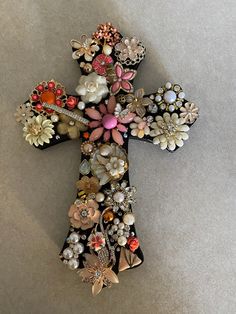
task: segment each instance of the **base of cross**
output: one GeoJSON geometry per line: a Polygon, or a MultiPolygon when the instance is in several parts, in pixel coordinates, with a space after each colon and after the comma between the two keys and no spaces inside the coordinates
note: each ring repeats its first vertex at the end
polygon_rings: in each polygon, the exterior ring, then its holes
{"type": "Polygon", "coordinates": [[[123,37],[117,29],[110,22],[98,26],[97,32],[93,33],[92,37],[82,36],[81,41],[71,40],[73,52],[72,57],[77,60],[83,74],[76,89],[77,95],[68,95],[63,85],[53,80],[43,81],[36,85],[30,95],[30,99],[17,108],[16,120],[23,124],[23,135],[26,141],[41,150],[71,139],[81,139],[81,161],[78,180],[76,184],[78,191],[74,202],[69,209],[68,214],[70,225],[69,231],[60,254],[62,261],[72,270],[78,271],[83,281],[92,284],[92,295],[98,294],[103,288],[119,282],[118,273],[141,265],[144,259],[139,240],[135,228],[135,217],[131,207],[135,202],[136,187],[130,186],[129,177],[128,142],[130,138],[146,141],[159,146],[163,150],[173,152],[183,146],[188,137],[188,131],[198,117],[198,109],[195,104],[185,100],[185,94],[180,85],[168,82],[153,93],[146,95],[142,88],[135,90],[132,84],[137,72],[138,66],[145,56],[146,50],[141,41],[134,37],[123,37]]]}

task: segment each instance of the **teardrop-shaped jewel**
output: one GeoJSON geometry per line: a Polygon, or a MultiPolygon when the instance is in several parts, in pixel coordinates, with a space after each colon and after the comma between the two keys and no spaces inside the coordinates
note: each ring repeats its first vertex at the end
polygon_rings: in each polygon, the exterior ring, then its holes
{"type": "Polygon", "coordinates": [[[79,169],[79,171],[82,175],[86,175],[90,173],[90,166],[89,162],[85,159],[81,162],[79,169]]]}

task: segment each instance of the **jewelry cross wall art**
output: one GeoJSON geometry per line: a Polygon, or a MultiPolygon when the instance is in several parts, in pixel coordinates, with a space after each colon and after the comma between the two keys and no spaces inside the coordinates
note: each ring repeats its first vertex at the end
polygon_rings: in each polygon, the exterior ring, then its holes
{"type": "Polygon", "coordinates": [[[53,80],[43,81],[36,86],[31,93],[28,101],[18,107],[15,115],[18,122],[23,124],[23,136],[30,145],[43,149],[70,139],[82,139],[81,150],[82,158],[79,170],[79,179],[76,184],[78,191],[76,199],[68,211],[70,228],[60,255],[61,260],[69,269],[77,271],[84,282],[92,284],[92,295],[97,295],[103,288],[119,282],[118,272],[138,266],[143,262],[143,256],[135,228],[135,218],[131,207],[135,200],[136,188],[129,183],[128,138],[135,138],[159,145],[162,150],[174,151],[183,146],[188,137],[188,131],[198,117],[198,109],[195,104],[185,99],[185,94],[180,85],[168,82],[147,96],[142,88],[135,90],[132,83],[137,74],[138,67],[145,56],[146,50],[142,42],[135,37],[123,37],[119,31],[110,22],[98,26],[96,31],[89,37],[82,35],[79,40],[71,40],[72,58],[78,61],[82,73],[76,91],[77,95],[68,95],[61,84],[53,80]]]}

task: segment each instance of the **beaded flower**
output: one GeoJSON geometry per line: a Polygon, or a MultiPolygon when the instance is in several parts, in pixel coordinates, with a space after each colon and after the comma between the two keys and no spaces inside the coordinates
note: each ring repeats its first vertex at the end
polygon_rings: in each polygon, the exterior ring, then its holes
{"type": "Polygon", "coordinates": [[[52,138],[55,133],[54,129],[53,131],[54,126],[51,120],[47,119],[43,116],[40,115],[36,116],[31,117],[33,118],[28,119],[24,126],[23,131],[23,137],[24,135],[26,141],[28,141],[31,145],[35,145],[36,147],[40,145],[42,146],[45,143],[49,143],[51,138],[52,138]]]}
{"type": "Polygon", "coordinates": [[[89,38],[85,35],[82,35],[81,38],[81,42],[73,39],[70,43],[71,43],[72,48],[76,49],[75,50],[72,54],[72,58],[74,59],[78,59],[83,56],[84,56],[85,60],[88,61],[92,61],[93,58],[95,54],[99,49],[99,47],[94,39],[89,38]]]}
{"type": "Polygon", "coordinates": [[[135,64],[139,62],[144,58],[145,54],[145,49],[141,42],[135,37],[130,37],[132,38],[124,37],[126,38],[122,38],[121,42],[120,42],[115,45],[115,54],[119,62],[126,65],[135,64]]]}
{"type": "Polygon", "coordinates": [[[129,82],[132,80],[133,80],[137,73],[137,70],[123,69],[123,66],[119,63],[117,62],[114,67],[114,71],[115,75],[113,78],[113,81],[110,88],[110,93],[113,95],[117,94],[121,89],[128,93],[133,92],[133,85],[129,82]]]}
{"type": "Polygon", "coordinates": [[[98,104],[101,100],[103,98],[107,95],[108,91],[106,78],[97,74],[93,72],[87,75],[83,75],[80,77],[79,84],[76,89],[76,91],[81,97],[83,102],[86,103],[92,102],[98,104]]]}
{"type": "Polygon", "coordinates": [[[120,132],[127,132],[127,127],[122,124],[127,124],[131,122],[136,114],[129,113],[123,118],[115,117],[114,113],[116,105],[116,100],[114,96],[110,96],[107,105],[101,104],[99,106],[99,111],[93,108],[87,108],[85,111],[88,116],[94,120],[89,123],[89,128],[96,128],[92,132],[89,139],[91,141],[95,141],[99,139],[103,135],[104,141],[109,141],[112,135],[113,140],[118,144],[123,145],[124,141],[122,136],[120,132]]]}
{"type": "Polygon", "coordinates": [[[160,144],[160,148],[163,150],[167,148],[171,151],[175,150],[176,146],[181,147],[185,144],[183,141],[188,139],[188,134],[186,133],[189,129],[189,126],[185,124],[185,120],[179,117],[177,113],[173,113],[171,116],[168,112],[164,112],[163,116],[156,116],[155,119],[156,121],[151,124],[152,131],[150,132],[150,136],[153,137],[153,144],[160,144]]]}
{"type": "Polygon", "coordinates": [[[19,122],[23,124],[25,124],[27,120],[33,116],[34,114],[33,110],[32,112],[32,108],[30,104],[31,103],[26,103],[28,104],[23,104],[18,106],[16,110],[16,113],[14,114],[17,122],[19,122]]]}
{"type": "Polygon", "coordinates": [[[153,117],[151,116],[140,118],[142,117],[137,116],[134,118],[134,122],[130,124],[131,131],[131,135],[139,138],[143,138],[145,135],[149,135],[150,133],[150,126],[153,121],[153,117]]]}
{"type": "Polygon", "coordinates": [[[116,182],[117,183],[111,183],[110,189],[106,189],[104,192],[107,197],[106,196],[105,202],[104,200],[106,206],[111,207],[112,207],[113,211],[116,212],[120,209],[124,211],[128,211],[129,210],[131,205],[135,203],[135,200],[136,188],[132,186],[131,188],[127,183],[128,182],[124,181],[120,183],[116,182]]]}
{"type": "Polygon", "coordinates": [[[97,30],[97,31],[93,33],[93,39],[99,40],[102,44],[107,44],[111,46],[111,47],[115,45],[116,43],[120,41],[121,37],[121,36],[117,29],[109,22],[108,23],[100,24],[98,25],[97,30]]]}
{"type": "Polygon", "coordinates": [[[184,118],[185,122],[193,123],[198,117],[198,113],[199,109],[198,108],[194,103],[186,102],[183,107],[180,108],[181,114],[180,112],[180,117],[183,118],[184,118]]]}
{"type": "Polygon", "coordinates": [[[110,144],[104,144],[99,147],[90,158],[91,170],[93,175],[97,177],[100,181],[100,185],[104,185],[110,181],[114,180],[118,180],[122,178],[124,174],[128,169],[127,155],[124,149],[118,145],[114,143],[110,144]]]}
{"type": "MultiPolygon", "coordinates": [[[[87,130],[87,126],[81,122],[74,119],[62,113],[60,114],[59,115],[59,121],[60,121],[57,126],[57,130],[60,135],[68,135],[69,138],[74,139],[79,138],[80,134],[80,131],[85,131],[87,130]]],[[[77,109],[74,109],[73,112],[78,115],[83,116],[83,112],[77,109]]]]}
{"type": "Polygon", "coordinates": [[[100,188],[99,181],[96,177],[92,177],[84,176],[76,183],[78,190],[83,191],[87,194],[93,193],[97,193],[98,192],[100,188]]]}
{"type": "Polygon", "coordinates": [[[133,93],[135,94],[129,94],[125,96],[126,102],[128,103],[127,108],[130,112],[136,112],[141,118],[145,115],[146,111],[145,107],[151,104],[152,104],[153,101],[149,98],[148,97],[144,97],[145,93],[143,88],[140,88],[133,93]]]}
{"type": "Polygon", "coordinates": [[[97,74],[102,76],[106,75],[107,70],[107,66],[113,63],[113,60],[111,56],[107,56],[104,54],[100,54],[93,60],[92,65],[93,68],[97,74]]]}
{"type": "Polygon", "coordinates": [[[98,294],[101,290],[103,286],[104,285],[108,287],[111,287],[112,283],[119,283],[119,280],[117,276],[114,271],[112,271],[111,267],[108,267],[109,260],[105,261],[104,261],[94,254],[84,254],[86,259],[84,263],[85,268],[79,271],[79,275],[82,277],[82,281],[92,283],[92,293],[94,296],[98,294]]]}
{"type": "Polygon", "coordinates": [[[49,80],[51,81],[43,81],[36,86],[32,92],[30,96],[30,101],[33,108],[34,109],[40,113],[45,113],[48,115],[54,114],[52,113],[55,112],[51,109],[44,109],[43,104],[45,103],[55,105],[60,107],[64,107],[66,103],[67,97],[64,86],[63,86],[59,83],[53,80],[49,80]]]}
{"type": "Polygon", "coordinates": [[[99,207],[97,202],[93,200],[89,199],[84,202],[79,202],[72,205],[69,210],[68,215],[70,219],[71,225],[76,228],[80,228],[83,230],[85,230],[93,227],[94,224],[99,222],[100,212],[98,209],[99,207]]]}
{"type": "Polygon", "coordinates": [[[88,238],[88,245],[89,247],[97,252],[98,251],[103,247],[104,247],[106,242],[105,239],[105,238],[102,232],[94,232],[96,233],[91,233],[89,237],[88,238]]]}

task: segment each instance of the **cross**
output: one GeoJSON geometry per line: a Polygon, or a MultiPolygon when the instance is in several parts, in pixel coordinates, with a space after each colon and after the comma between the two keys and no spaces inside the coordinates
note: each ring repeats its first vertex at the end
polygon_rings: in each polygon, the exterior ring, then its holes
{"type": "Polygon", "coordinates": [[[103,288],[119,282],[118,272],[141,265],[144,259],[139,240],[135,228],[135,217],[132,211],[132,206],[135,202],[136,187],[130,186],[129,177],[128,142],[130,138],[147,141],[159,146],[163,150],[174,151],[183,146],[188,137],[188,131],[198,117],[198,109],[195,104],[185,99],[185,94],[180,85],[168,82],[151,94],[146,95],[143,89],[134,89],[133,81],[137,74],[138,67],[146,55],[146,49],[141,41],[135,37],[123,37],[119,31],[109,22],[98,26],[96,31],[89,37],[82,35],[80,40],[71,40],[72,57],[78,61],[82,74],[76,89],[77,96],[67,94],[63,85],[53,80],[44,81],[36,85],[27,101],[16,109],[16,120],[23,124],[23,135],[26,141],[40,149],[44,149],[56,144],[72,139],[81,139],[81,151],[82,157],[79,169],[79,179],[76,184],[78,191],[76,199],[69,209],[68,213],[70,224],[69,231],[60,254],[61,261],[72,270],[78,271],[84,282],[92,283],[92,295],[98,294],[103,288]]]}

